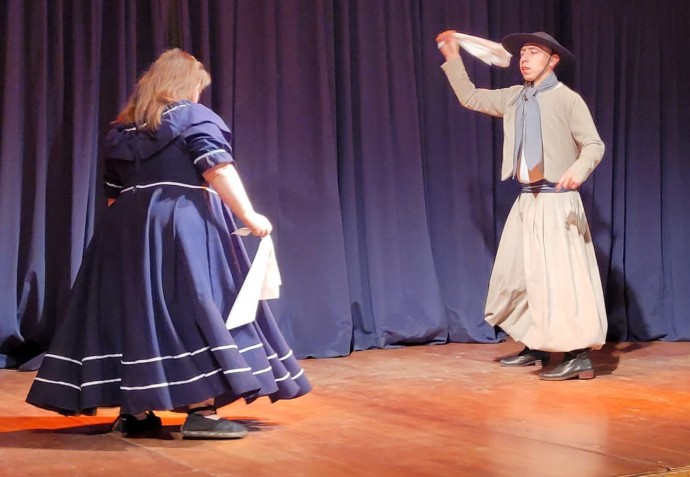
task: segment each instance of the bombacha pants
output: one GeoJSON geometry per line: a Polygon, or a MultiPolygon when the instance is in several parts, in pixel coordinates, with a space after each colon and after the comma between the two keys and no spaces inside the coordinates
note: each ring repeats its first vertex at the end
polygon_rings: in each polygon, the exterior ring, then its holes
{"type": "Polygon", "coordinates": [[[499,326],[514,339],[535,350],[562,352],[585,348],[599,349],[604,344],[607,330],[607,320],[601,282],[590,232],[579,192],[559,192],[521,193],[513,205],[503,231],[491,277],[485,309],[485,320],[492,325],[499,326]]]}

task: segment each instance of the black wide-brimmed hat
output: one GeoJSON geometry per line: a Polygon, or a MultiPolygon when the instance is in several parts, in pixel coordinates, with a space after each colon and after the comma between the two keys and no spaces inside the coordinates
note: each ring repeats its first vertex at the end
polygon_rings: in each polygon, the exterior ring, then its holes
{"type": "Polygon", "coordinates": [[[517,33],[508,35],[502,39],[502,44],[505,49],[514,56],[519,57],[520,51],[523,46],[528,43],[533,43],[545,46],[549,48],[555,53],[559,55],[561,63],[566,64],[575,64],[575,58],[573,54],[550,35],[544,32],[535,32],[533,33],[517,33]]]}

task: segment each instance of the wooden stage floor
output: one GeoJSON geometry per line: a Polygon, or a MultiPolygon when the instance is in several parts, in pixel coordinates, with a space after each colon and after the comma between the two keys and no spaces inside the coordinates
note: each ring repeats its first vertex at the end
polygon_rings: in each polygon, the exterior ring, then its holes
{"type": "Polygon", "coordinates": [[[359,352],[345,358],[301,361],[314,386],[314,392],[300,399],[272,404],[264,399],[249,406],[239,402],[222,409],[220,414],[246,422],[252,430],[247,438],[236,441],[181,440],[179,429],[183,416],[163,412],[164,432],[159,438],[126,438],[107,431],[117,411],[113,409],[100,410],[98,416],[66,418],[28,406],[23,401],[35,373],[0,370],[0,476],[192,477],[223,476],[567,476],[690,475],[690,343],[625,343],[608,345],[594,356],[598,377],[591,381],[540,382],[536,368],[501,368],[494,360],[521,348],[518,344],[509,342],[495,345],[454,344],[359,352]]]}

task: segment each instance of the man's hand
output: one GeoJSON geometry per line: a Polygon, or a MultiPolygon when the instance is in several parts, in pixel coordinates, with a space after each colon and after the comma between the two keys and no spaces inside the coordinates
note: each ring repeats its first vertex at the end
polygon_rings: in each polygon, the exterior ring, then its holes
{"type": "Polygon", "coordinates": [[[448,62],[450,60],[459,57],[459,44],[454,40],[453,35],[457,32],[454,30],[447,30],[437,35],[436,40],[437,44],[441,44],[442,45],[438,48],[448,62]]]}
{"type": "Polygon", "coordinates": [[[559,181],[556,186],[556,190],[575,190],[579,188],[582,183],[576,179],[575,175],[572,171],[568,170],[561,177],[559,181]]]}

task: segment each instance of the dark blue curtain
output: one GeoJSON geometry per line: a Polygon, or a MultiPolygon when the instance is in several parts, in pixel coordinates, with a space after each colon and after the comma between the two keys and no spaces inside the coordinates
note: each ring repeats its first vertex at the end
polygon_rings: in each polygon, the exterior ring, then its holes
{"type": "MultiPolygon", "coordinates": [[[[300,357],[343,356],[354,350],[446,341],[493,342],[503,337],[483,322],[483,305],[493,258],[507,212],[517,192],[515,184],[498,182],[502,134],[500,121],[461,109],[445,80],[434,38],[441,30],[452,28],[496,40],[511,32],[548,30],[576,54],[578,65],[558,75],[587,100],[608,150],[601,165],[582,189],[604,282],[612,341],[690,339],[690,246],[690,215],[687,210],[690,173],[690,66],[683,49],[689,44],[690,2],[638,0],[234,0],[5,0],[0,3],[0,367],[14,367],[48,345],[86,246],[104,208],[99,144],[139,74],[166,47],[181,46],[204,62],[215,80],[201,100],[221,114],[233,128],[238,165],[256,207],[273,219],[279,261],[284,280],[283,296],[271,305],[286,336],[300,357]]],[[[479,87],[504,87],[521,81],[516,69],[491,68],[468,56],[468,71],[479,87]]]]}

